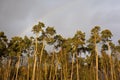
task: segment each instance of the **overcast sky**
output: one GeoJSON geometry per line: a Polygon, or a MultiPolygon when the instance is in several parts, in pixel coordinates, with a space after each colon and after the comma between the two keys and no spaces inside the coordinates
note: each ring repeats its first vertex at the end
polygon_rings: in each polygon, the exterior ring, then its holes
{"type": "Polygon", "coordinates": [[[40,21],[44,22],[47,26],[54,26],[57,31],[57,33],[61,34],[66,37],[73,36],[73,35],[76,31],[77,30],[81,30],[87,33],[87,36],[90,32],[90,28],[91,30],[95,25],[101,26],[102,29],[110,29],[113,33],[115,43],[119,38],[120,40],[120,0],[0,0],[0,31],[4,31],[9,38],[16,35],[30,35],[32,27],[40,21]]]}

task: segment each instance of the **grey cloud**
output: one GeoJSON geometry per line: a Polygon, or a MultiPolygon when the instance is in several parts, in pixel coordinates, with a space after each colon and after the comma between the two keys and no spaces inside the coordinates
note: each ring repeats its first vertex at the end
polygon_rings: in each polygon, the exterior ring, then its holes
{"type": "Polygon", "coordinates": [[[119,24],[120,18],[120,0],[90,0],[92,1],[88,0],[52,0],[18,0],[20,1],[14,0],[1,0],[0,3],[0,30],[4,30],[9,36],[17,35],[23,33],[24,35],[26,34],[30,34],[31,29],[34,24],[37,24],[38,21],[42,21],[47,25],[51,26],[55,26],[56,29],[58,33],[59,33],[66,36],[73,36],[76,30],[80,29],[81,30],[88,33],[93,26],[98,25],[103,26],[103,29],[106,28],[112,29],[112,32],[118,37],[114,38],[117,39],[120,37],[119,35],[120,31],[119,33],[120,27],[119,29],[120,23],[119,24]],[[117,30],[115,28],[116,26],[117,30]],[[9,34],[10,33],[12,34],[9,34]]]}
{"type": "Polygon", "coordinates": [[[24,31],[24,29],[25,29],[30,26],[27,26],[33,22],[31,21],[35,21],[33,20],[30,19],[36,19],[36,18],[44,16],[46,13],[50,12],[50,10],[54,9],[54,8],[62,5],[62,3],[63,5],[65,1],[62,0],[58,2],[53,0],[51,2],[47,0],[4,0],[0,1],[0,31],[5,31],[10,37],[13,36],[17,35],[24,31]],[[57,5],[54,5],[55,4],[57,5]]]}

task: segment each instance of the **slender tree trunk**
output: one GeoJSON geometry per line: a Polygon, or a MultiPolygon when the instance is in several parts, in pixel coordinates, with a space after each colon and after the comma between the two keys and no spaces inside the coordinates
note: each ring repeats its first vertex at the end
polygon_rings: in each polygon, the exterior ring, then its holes
{"type": "Polygon", "coordinates": [[[37,61],[36,66],[36,76],[35,74],[36,80],[39,80],[39,63],[37,61]]]}
{"type": "Polygon", "coordinates": [[[45,46],[44,43],[44,38],[43,40],[42,47],[40,55],[40,79],[42,76],[41,77],[42,66],[42,59],[43,51],[45,46]]]}
{"type": "Polygon", "coordinates": [[[53,65],[54,61],[54,53],[52,56],[52,61],[50,65],[50,73],[49,80],[51,80],[52,76],[53,65]]]}
{"type": "Polygon", "coordinates": [[[18,61],[16,67],[17,71],[16,69],[16,75],[15,80],[19,80],[17,79],[18,77],[18,73],[20,61],[20,56],[18,56],[18,61]]]}
{"type": "Polygon", "coordinates": [[[96,35],[95,37],[95,42],[94,43],[95,47],[96,59],[96,80],[98,80],[98,50],[96,42],[96,35]]]}
{"type": "Polygon", "coordinates": [[[67,80],[68,76],[68,71],[67,67],[68,67],[67,61],[67,57],[65,52],[65,60],[66,58],[65,63],[65,80],[67,80]]]}
{"type": "Polygon", "coordinates": [[[108,48],[108,52],[110,55],[109,56],[110,60],[110,64],[111,76],[111,80],[113,80],[113,68],[112,57],[110,49],[109,41],[107,44],[108,48]]]}
{"type": "Polygon", "coordinates": [[[103,69],[103,73],[104,73],[105,80],[108,80],[107,74],[105,70],[106,69],[103,69]]]}
{"type": "Polygon", "coordinates": [[[35,80],[35,76],[36,66],[36,55],[34,55],[34,63],[32,76],[32,80],[35,80]]]}
{"type": "Polygon", "coordinates": [[[45,45],[44,46],[44,41],[43,39],[42,47],[40,55],[40,66],[41,64],[43,52],[45,45]]]}
{"type": "Polygon", "coordinates": [[[63,79],[66,80],[67,80],[67,75],[66,77],[67,73],[66,70],[67,72],[67,62],[66,58],[66,54],[65,50],[63,54],[62,50],[61,48],[61,54],[62,65],[61,64],[62,68],[61,67],[62,71],[61,69],[62,73],[61,76],[63,73],[63,79]],[[62,59],[63,58],[64,56],[64,59],[62,59]]]}
{"type": "Polygon", "coordinates": [[[61,76],[60,75],[61,80],[63,80],[63,70],[62,69],[63,69],[61,65],[61,76]]]}
{"type": "Polygon", "coordinates": [[[29,60],[29,56],[28,59],[28,64],[27,68],[28,66],[27,73],[27,80],[29,80],[29,70],[30,68],[29,63],[30,65],[29,60]]]}
{"type": "Polygon", "coordinates": [[[45,68],[44,66],[45,76],[45,80],[47,80],[47,69],[48,71],[47,67],[47,63],[45,61],[45,68]]]}
{"type": "Polygon", "coordinates": [[[57,62],[55,68],[55,76],[56,80],[58,80],[57,74],[59,61],[57,55],[55,53],[55,55],[57,62]]]}
{"type": "Polygon", "coordinates": [[[32,80],[35,80],[35,76],[36,66],[37,58],[36,60],[37,56],[37,52],[38,44],[37,37],[38,39],[38,34],[36,34],[36,49],[34,53],[34,64],[33,69],[32,80]]]}
{"type": "Polygon", "coordinates": [[[93,79],[94,80],[92,77],[93,76],[92,71],[92,64],[90,64],[90,80],[92,80],[93,79]]]}
{"type": "MultiPolygon", "coordinates": [[[[63,64],[61,64],[61,80],[63,80],[63,64]]],[[[61,62],[62,60],[62,55],[63,53],[61,48],[60,56],[61,62]]]]}
{"type": "Polygon", "coordinates": [[[96,51],[96,80],[98,80],[98,53],[96,51]]]}
{"type": "Polygon", "coordinates": [[[10,63],[11,65],[11,57],[10,60],[8,62],[8,71],[6,77],[8,80],[10,78],[10,74],[11,68],[10,63]]]}
{"type": "Polygon", "coordinates": [[[73,80],[73,68],[74,64],[73,66],[74,60],[74,56],[72,56],[72,64],[71,75],[71,80],[73,80]]]}
{"type": "Polygon", "coordinates": [[[57,70],[58,66],[57,65],[59,64],[56,64],[55,69],[55,75],[53,76],[53,80],[57,80],[57,70]]]}
{"type": "Polygon", "coordinates": [[[115,80],[113,78],[113,67],[112,60],[112,56],[110,56],[110,63],[111,75],[111,80],[115,80]]]}
{"type": "Polygon", "coordinates": [[[63,66],[63,70],[64,80],[68,80],[66,78],[66,71],[64,63],[63,66]]]}
{"type": "Polygon", "coordinates": [[[77,65],[76,63],[77,71],[77,80],[79,80],[79,66],[78,57],[77,59],[77,65]]]}

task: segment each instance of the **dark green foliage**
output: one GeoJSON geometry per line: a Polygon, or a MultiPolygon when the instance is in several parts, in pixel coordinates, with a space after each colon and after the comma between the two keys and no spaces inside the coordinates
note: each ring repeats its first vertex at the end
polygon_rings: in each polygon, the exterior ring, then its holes
{"type": "Polygon", "coordinates": [[[5,34],[3,33],[5,32],[0,32],[0,58],[2,56],[6,56],[8,52],[8,48],[7,50],[8,46],[8,40],[5,34]]]}
{"type": "Polygon", "coordinates": [[[45,27],[44,23],[40,22],[39,21],[37,25],[33,26],[32,31],[34,34],[37,34],[41,31],[43,30],[41,29],[45,27]]]}

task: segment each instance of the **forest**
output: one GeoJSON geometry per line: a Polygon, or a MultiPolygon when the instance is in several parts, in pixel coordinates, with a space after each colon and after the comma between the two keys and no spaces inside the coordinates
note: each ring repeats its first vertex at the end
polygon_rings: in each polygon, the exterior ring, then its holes
{"type": "Polygon", "coordinates": [[[113,35],[111,31],[108,29],[101,30],[101,26],[95,26],[91,29],[89,38],[86,38],[86,34],[80,30],[76,31],[76,33],[71,37],[66,38],[59,34],[57,34],[56,29],[55,31],[54,27],[47,26],[42,22],[38,22],[38,24],[34,25],[32,29],[30,30],[32,31],[34,36],[23,36],[25,37],[15,36],[13,37],[9,40],[5,34],[5,33],[1,31],[0,34],[0,80],[120,80],[120,39],[118,39],[118,43],[116,44],[114,43],[112,39],[113,35]],[[47,49],[46,46],[52,46],[52,48],[47,47],[47,49]]]}

